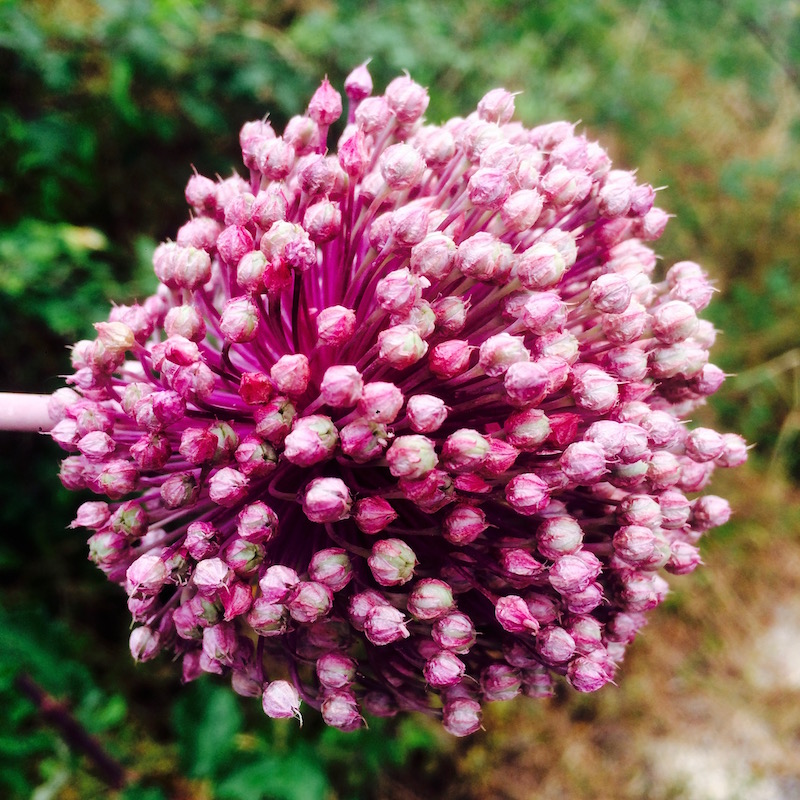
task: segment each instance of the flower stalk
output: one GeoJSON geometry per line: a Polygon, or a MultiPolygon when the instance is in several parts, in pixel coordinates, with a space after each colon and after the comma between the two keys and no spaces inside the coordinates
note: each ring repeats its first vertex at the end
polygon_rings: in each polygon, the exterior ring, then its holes
{"type": "Polygon", "coordinates": [[[13,431],[47,432],[54,426],[48,410],[50,396],[41,394],[0,392],[0,430],[13,431]]]}

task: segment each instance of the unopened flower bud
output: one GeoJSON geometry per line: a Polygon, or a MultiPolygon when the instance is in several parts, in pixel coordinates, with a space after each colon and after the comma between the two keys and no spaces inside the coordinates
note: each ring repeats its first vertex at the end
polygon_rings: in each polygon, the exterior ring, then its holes
{"type": "Polygon", "coordinates": [[[413,576],[415,568],[418,562],[412,549],[403,541],[399,539],[385,539],[377,542],[373,545],[368,564],[375,580],[382,586],[395,586],[407,583],[413,576]]]}
{"type": "Polygon", "coordinates": [[[306,488],[303,499],[303,510],[310,521],[319,523],[334,522],[344,519],[349,515],[351,504],[350,492],[345,483],[339,478],[314,478],[306,488]]]}
{"type": "Polygon", "coordinates": [[[463,546],[471,543],[489,527],[484,513],[480,508],[468,505],[458,505],[446,516],[443,522],[443,533],[446,539],[453,544],[463,546]]]}
{"type": "Polygon", "coordinates": [[[262,696],[262,705],[264,712],[267,716],[275,719],[296,718],[302,723],[302,717],[299,710],[300,704],[300,698],[296,688],[286,680],[275,680],[267,684],[264,688],[262,696]]]}

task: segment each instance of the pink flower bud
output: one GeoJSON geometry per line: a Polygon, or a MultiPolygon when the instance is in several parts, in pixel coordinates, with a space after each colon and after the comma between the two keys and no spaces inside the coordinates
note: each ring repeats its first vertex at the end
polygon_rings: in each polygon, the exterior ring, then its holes
{"type": "Polygon", "coordinates": [[[692,507],[691,524],[700,531],[705,531],[725,524],[730,518],[731,510],[727,501],[723,498],[713,495],[706,495],[697,499],[692,507]]]}
{"type": "Polygon", "coordinates": [[[620,598],[624,604],[626,611],[645,612],[657,607],[665,598],[669,588],[667,583],[659,576],[655,574],[647,574],[639,572],[634,572],[624,577],[622,588],[620,592],[620,598]]]}
{"type": "Polygon", "coordinates": [[[385,311],[392,313],[406,312],[420,301],[423,285],[420,278],[410,272],[408,268],[402,268],[389,273],[378,282],[376,288],[376,300],[385,311]]]}
{"type": "Polygon", "coordinates": [[[167,572],[163,561],[160,556],[152,554],[144,554],[131,564],[126,573],[126,591],[128,595],[140,598],[156,596],[167,580],[167,572]]]}
{"type": "Polygon", "coordinates": [[[223,310],[220,322],[220,328],[226,339],[235,343],[251,342],[257,335],[260,320],[258,308],[253,301],[246,297],[239,297],[228,301],[223,310]]]}
{"type": "Polygon", "coordinates": [[[135,466],[129,462],[121,459],[117,459],[106,463],[92,483],[92,487],[98,492],[106,494],[111,500],[117,500],[132,492],[136,487],[139,474],[135,466]]]}
{"type": "Polygon", "coordinates": [[[321,343],[332,345],[340,345],[350,339],[355,329],[356,319],[353,310],[339,306],[332,306],[322,310],[317,316],[316,322],[317,328],[317,334],[321,343]]]}
{"type": "Polygon", "coordinates": [[[264,712],[268,717],[276,719],[297,718],[302,726],[302,717],[299,710],[300,706],[300,698],[296,688],[286,680],[275,680],[265,685],[262,696],[262,705],[264,712]]]}
{"type": "Polygon", "coordinates": [[[320,709],[323,719],[330,726],[348,732],[355,730],[365,725],[364,718],[360,715],[356,698],[352,692],[345,690],[337,690],[327,693],[322,703],[320,709]]]}
{"type": "Polygon", "coordinates": [[[308,116],[321,126],[329,126],[339,118],[342,112],[342,97],[325,78],[310,100],[308,108],[308,116]]]}
{"type": "Polygon", "coordinates": [[[353,575],[351,563],[345,551],[340,548],[328,548],[316,552],[312,557],[308,570],[311,580],[326,585],[334,592],[340,591],[349,583],[353,575]]]}
{"type": "Polygon", "coordinates": [[[588,657],[581,656],[572,660],[567,669],[567,680],[572,687],[580,692],[594,692],[612,679],[602,665],[592,660],[588,657]]]}
{"type": "Polygon", "coordinates": [[[509,245],[500,241],[487,232],[479,232],[464,240],[458,245],[456,265],[464,275],[479,281],[502,281],[506,279],[512,268],[514,257],[509,245]]]}
{"type": "Polygon", "coordinates": [[[461,546],[472,543],[489,527],[484,513],[480,508],[468,505],[458,505],[446,516],[442,524],[443,534],[450,543],[461,546]]]}
{"type": "Polygon", "coordinates": [[[665,565],[670,557],[670,547],[661,533],[640,525],[627,525],[620,528],[613,536],[613,544],[616,555],[624,561],[635,567],[648,570],[657,569],[665,565]]]}
{"type": "Polygon", "coordinates": [[[443,581],[431,578],[419,580],[408,596],[408,612],[418,620],[429,621],[435,620],[449,613],[455,606],[451,587],[443,581]]]}
{"type": "Polygon", "coordinates": [[[694,460],[698,462],[707,462],[718,458],[723,452],[725,444],[722,436],[712,429],[700,427],[693,430],[688,433],[685,444],[687,454],[694,460]]]}
{"type": "Polygon", "coordinates": [[[600,213],[604,216],[610,218],[620,217],[628,213],[631,205],[635,181],[631,173],[613,169],[604,179],[598,197],[598,205],[600,213]]]}
{"type": "Polygon", "coordinates": [[[473,173],[468,182],[467,191],[471,203],[478,208],[497,210],[504,204],[511,192],[511,186],[507,179],[505,171],[501,169],[484,167],[477,170],[473,173]]]}
{"type": "Polygon", "coordinates": [[[209,523],[198,521],[194,521],[188,526],[185,541],[185,546],[189,555],[193,558],[198,561],[212,557],[218,552],[218,531],[209,523]]]}
{"type": "Polygon", "coordinates": [[[111,516],[110,523],[112,531],[123,534],[130,542],[138,539],[146,534],[148,526],[148,518],[145,510],[140,504],[133,501],[128,501],[119,505],[111,516]]]}
{"type": "Polygon", "coordinates": [[[370,642],[378,646],[384,646],[410,636],[402,613],[397,609],[389,605],[380,604],[373,607],[366,615],[364,622],[364,633],[370,642]]]}
{"type": "Polygon", "coordinates": [[[522,688],[522,680],[519,671],[507,664],[497,663],[486,667],[481,673],[480,682],[483,698],[486,702],[493,702],[513,699],[519,694],[522,688]]]}
{"type": "Polygon", "coordinates": [[[418,562],[412,549],[403,541],[399,539],[387,539],[377,541],[373,546],[368,560],[368,564],[375,580],[382,586],[394,586],[406,584],[413,576],[415,568],[418,562]]]}
{"type": "Polygon", "coordinates": [[[135,661],[140,662],[148,661],[156,656],[161,648],[161,638],[159,632],[147,626],[140,626],[132,630],[129,640],[129,646],[131,654],[135,661]]]}
{"type": "Polygon", "coordinates": [[[415,479],[422,478],[437,466],[438,459],[431,440],[424,436],[418,435],[399,436],[388,449],[386,455],[391,474],[396,477],[415,479]]]}
{"type": "Polygon", "coordinates": [[[536,535],[538,550],[544,557],[555,560],[564,555],[577,552],[583,542],[583,531],[575,519],[565,516],[555,516],[547,519],[538,527],[536,535]]]}
{"type": "Polygon", "coordinates": [[[278,391],[289,396],[300,396],[306,391],[310,377],[310,370],[308,358],[302,354],[282,356],[271,368],[270,375],[278,391]]]}
{"type": "Polygon", "coordinates": [[[361,396],[364,384],[361,375],[355,367],[350,365],[337,365],[328,368],[325,372],[320,387],[320,392],[323,399],[327,404],[335,408],[350,408],[356,405],[361,396]]]}
{"type": "Polygon", "coordinates": [[[698,323],[694,308],[690,305],[680,300],[674,300],[663,304],[653,311],[651,326],[654,334],[659,340],[668,344],[672,344],[683,341],[691,336],[696,331],[698,323]]]}
{"type": "Polygon", "coordinates": [[[252,220],[261,230],[266,231],[270,229],[274,223],[286,219],[288,208],[287,198],[280,184],[272,183],[256,195],[252,208],[252,220]]]}
{"type": "Polygon", "coordinates": [[[476,641],[476,631],[471,619],[467,615],[457,611],[451,610],[435,619],[431,633],[434,642],[440,647],[458,653],[467,654],[476,641]]]}
{"type": "Polygon", "coordinates": [[[432,395],[421,394],[412,396],[408,401],[406,410],[411,428],[418,433],[432,433],[438,430],[447,418],[447,408],[441,399],[432,395]]]}
{"type": "Polygon", "coordinates": [[[466,667],[462,660],[449,650],[439,650],[426,662],[423,672],[426,682],[433,687],[440,688],[452,686],[460,682],[465,673],[466,667]]]}
{"type": "Polygon", "coordinates": [[[699,550],[693,545],[687,542],[676,540],[670,544],[670,556],[664,568],[672,574],[679,575],[690,574],[696,567],[702,563],[702,559],[699,550]]]}
{"type": "Polygon", "coordinates": [[[372,382],[365,385],[357,407],[358,413],[374,422],[385,423],[390,423],[395,420],[404,402],[403,394],[394,384],[383,382],[372,382]]]}
{"type": "Polygon", "coordinates": [[[515,511],[525,516],[531,516],[544,509],[549,501],[549,492],[546,483],[537,475],[533,473],[524,473],[514,477],[507,485],[505,491],[506,499],[515,511]]]}
{"type": "Polygon", "coordinates": [[[266,404],[257,406],[254,413],[256,425],[255,433],[276,445],[281,445],[291,429],[296,413],[294,405],[285,397],[275,397],[266,404]]]}
{"type": "Polygon", "coordinates": [[[716,463],[720,466],[729,468],[739,466],[745,462],[747,458],[748,447],[744,439],[739,435],[730,433],[722,434],[723,450],[716,459],[716,463]]]}
{"type": "Polygon", "coordinates": [[[505,630],[514,633],[529,633],[536,634],[539,629],[539,623],[533,616],[522,598],[516,595],[509,595],[498,599],[495,608],[495,614],[498,621],[505,630]]]}
{"type": "Polygon", "coordinates": [[[682,471],[681,466],[675,455],[666,451],[655,451],[647,464],[646,476],[652,487],[657,490],[662,490],[674,486],[680,481],[682,471]]]}
{"type": "MultiPolygon", "coordinates": [[[[285,131],[284,136],[260,141],[254,153],[254,159],[256,167],[267,179],[274,181],[280,181],[288,175],[295,163],[296,149],[293,142],[289,141],[285,131]]],[[[313,137],[316,131],[314,125],[309,136],[313,137]]]]}
{"type": "Polygon", "coordinates": [[[98,462],[106,460],[116,449],[116,445],[114,441],[108,434],[101,431],[91,431],[77,441],[76,445],[78,449],[88,460],[98,462]]]}
{"type": "Polygon", "coordinates": [[[382,456],[390,437],[383,425],[364,419],[357,419],[342,428],[340,432],[340,439],[343,452],[358,463],[365,463],[382,456]]]}
{"type": "Polygon", "coordinates": [[[285,602],[294,588],[299,582],[299,578],[295,570],[280,564],[276,564],[267,568],[259,581],[259,588],[261,592],[263,601],[270,604],[279,604],[285,602]]]}
{"type": "Polygon", "coordinates": [[[457,249],[453,239],[442,232],[435,231],[426,235],[424,239],[412,247],[410,258],[410,268],[413,273],[427,278],[432,281],[441,280],[449,275],[455,264],[457,249]]]}
{"type": "MultiPolygon", "coordinates": [[[[558,284],[567,268],[567,263],[557,248],[548,243],[540,241],[536,243],[522,253],[518,259],[516,267],[516,274],[521,284],[531,290],[540,291],[550,288],[558,284]]],[[[541,313],[547,314],[546,306],[542,305],[543,312],[533,308],[527,312],[532,322],[537,327],[547,327],[541,320],[541,313]]],[[[563,309],[554,305],[551,300],[550,304],[554,312],[563,315],[563,309]]]]}
{"type": "Polygon", "coordinates": [[[558,558],[550,569],[548,578],[551,586],[563,596],[582,591],[600,575],[602,565],[596,557],[587,551],[580,551],[574,554],[563,555],[558,558]]]}
{"type": "Polygon", "coordinates": [[[545,570],[544,565],[538,561],[528,552],[522,548],[506,547],[500,551],[500,565],[504,573],[508,576],[510,584],[516,587],[530,584],[532,579],[539,578],[545,570]]]}
{"type": "Polygon", "coordinates": [[[559,461],[562,470],[572,483],[579,485],[591,485],[601,480],[606,473],[606,460],[603,448],[596,443],[583,441],[570,444],[564,451],[559,461]]]}
{"type": "Polygon", "coordinates": [[[360,530],[368,534],[374,535],[383,530],[397,518],[397,513],[385,499],[378,497],[369,497],[356,501],[353,517],[360,530]]]}
{"type": "Polygon", "coordinates": [[[373,88],[372,78],[367,68],[368,62],[364,62],[350,72],[345,81],[344,85],[346,94],[351,101],[356,104],[370,96],[373,88]]]}
{"type": "Polygon", "coordinates": [[[226,507],[231,507],[239,503],[247,493],[249,485],[248,478],[242,473],[232,467],[223,467],[210,477],[208,484],[209,488],[209,497],[214,503],[226,507]]]}
{"type": "Polygon", "coordinates": [[[278,457],[272,446],[254,436],[248,436],[243,439],[236,449],[234,456],[240,471],[248,477],[262,477],[273,471],[277,466],[278,457]]]}
{"type": "Polygon", "coordinates": [[[285,443],[284,455],[289,461],[300,466],[307,467],[329,459],[334,453],[338,440],[337,429],[329,417],[322,415],[312,415],[296,420],[291,432],[286,436],[285,443]]]}
{"type": "Polygon", "coordinates": [[[405,369],[417,363],[428,352],[428,345],[422,339],[417,331],[409,325],[394,325],[380,332],[378,336],[379,358],[397,369],[405,369]]]}
{"type": "Polygon", "coordinates": [[[410,145],[403,143],[388,146],[380,156],[378,164],[381,174],[389,187],[394,190],[408,189],[419,183],[426,168],[425,161],[417,150],[410,145]]]}
{"type": "Polygon", "coordinates": [[[193,583],[197,588],[200,594],[209,597],[229,586],[234,581],[235,575],[228,565],[221,558],[213,557],[198,562],[193,575],[193,583]]]}
{"type": "Polygon", "coordinates": [[[206,212],[213,212],[216,205],[215,200],[216,184],[210,179],[195,173],[190,177],[185,190],[185,195],[187,203],[200,213],[206,212]]]}
{"type": "Polygon", "coordinates": [[[502,88],[497,88],[487,93],[478,103],[477,110],[480,118],[488,121],[497,123],[502,125],[510,121],[514,113],[514,95],[502,88]]]}
{"type": "Polygon", "coordinates": [[[256,405],[268,402],[271,398],[273,394],[273,387],[270,379],[266,374],[259,372],[247,372],[242,374],[240,381],[239,394],[243,401],[249,405],[256,405]]]}
{"type": "Polygon", "coordinates": [[[648,322],[649,316],[646,310],[638,300],[632,299],[623,312],[602,314],[601,325],[605,336],[614,344],[627,344],[637,341],[642,335],[648,322]]]}
{"type": "Polygon", "coordinates": [[[331,610],[333,602],[333,594],[330,588],[324,584],[314,581],[301,581],[292,590],[286,602],[287,607],[292,618],[301,623],[310,623],[325,617],[331,610]]]}
{"type": "Polygon", "coordinates": [[[323,687],[334,690],[347,688],[353,683],[356,677],[357,662],[345,654],[333,651],[322,655],[317,661],[315,667],[318,679],[323,687]]]}
{"type": "Polygon", "coordinates": [[[94,325],[98,335],[98,340],[106,351],[113,356],[122,356],[127,351],[133,348],[135,344],[135,337],[133,332],[130,327],[122,322],[101,322],[94,325]]]}
{"type": "Polygon", "coordinates": [[[505,373],[503,385],[507,396],[508,402],[515,407],[525,407],[540,404],[553,388],[553,373],[544,363],[523,361],[512,364],[505,373]]]}
{"type": "Polygon", "coordinates": [[[599,368],[589,365],[573,368],[573,385],[572,394],[575,401],[581,408],[598,413],[605,413],[616,405],[619,395],[617,383],[612,377],[599,368]]]}
{"type": "Polygon", "coordinates": [[[265,556],[264,546],[259,543],[236,537],[228,543],[223,552],[225,563],[241,577],[246,578],[253,574],[261,565],[265,556]]]}
{"type": "Polygon", "coordinates": [[[75,520],[70,525],[71,528],[80,527],[84,527],[95,530],[101,529],[109,519],[110,515],[110,510],[107,503],[100,501],[90,501],[82,503],[78,508],[75,520]]]}
{"type": "Polygon", "coordinates": [[[480,470],[482,474],[492,477],[498,477],[512,467],[519,455],[519,450],[510,443],[497,439],[493,438],[489,440],[490,448],[488,452],[481,463],[480,470]]]}
{"type": "Polygon", "coordinates": [[[404,123],[416,122],[424,113],[429,103],[429,97],[426,89],[415,82],[406,75],[393,79],[386,88],[385,97],[387,103],[399,122],[404,123]]]}
{"type": "Polygon", "coordinates": [[[355,122],[365,135],[375,134],[385,129],[392,122],[392,111],[388,105],[384,97],[368,97],[361,101],[355,111],[355,122]]]}
{"type": "Polygon", "coordinates": [[[466,698],[457,698],[445,704],[442,711],[443,715],[442,722],[444,729],[455,736],[462,737],[477,732],[481,727],[481,708],[479,703],[474,700],[466,698]]]}
{"type": "Polygon", "coordinates": [[[232,665],[238,645],[235,628],[231,623],[222,622],[215,625],[205,628],[203,632],[203,652],[207,658],[219,662],[228,666],[232,665]]]}
{"type": "Polygon", "coordinates": [[[624,275],[612,272],[600,275],[591,284],[589,294],[589,301],[598,311],[611,314],[621,314],[628,308],[632,296],[630,283],[624,275]]]}
{"type": "Polygon", "coordinates": [[[306,488],[302,503],[304,512],[310,521],[320,523],[335,522],[346,518],[349,514],[351,506],[351,498],[349,489],[340,478],[314,478],[306,488]]]}
{"type": "Polygon", "coordinates": [[[445,468],[452,473],[464,473],[471,472],[479,468],[491,447],[488,439],[477,431],[465,428],[455,432],[446,439],[442,451],[442,458],[445,468]]]}
{"type": "Polygon", "coordinates": [[[270,541],[276,534],[279,520],[276,513],[262,501],[257,501],[244,507],[239,513],[237,519],[237,533],[241,538],[251,542],[258,543],[270,541]]]}
{"type": "Polygon", "coordinates": [[[182,432],[179,451],[184,458],[192,464],[199,465],[211,461],[214,457],[217,447],[217,437],[207,428],[187,428],[182,432]]]}

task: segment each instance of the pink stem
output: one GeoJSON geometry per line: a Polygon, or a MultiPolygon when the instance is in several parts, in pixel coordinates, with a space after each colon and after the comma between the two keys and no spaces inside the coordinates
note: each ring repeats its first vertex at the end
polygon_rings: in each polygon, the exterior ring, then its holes
{"type": "Polygon", "coordinates": [[[0,430],[15,431],[48,431],[54,426],[48,412],[49,395],[14,393],[0,393],[0,430]]]}

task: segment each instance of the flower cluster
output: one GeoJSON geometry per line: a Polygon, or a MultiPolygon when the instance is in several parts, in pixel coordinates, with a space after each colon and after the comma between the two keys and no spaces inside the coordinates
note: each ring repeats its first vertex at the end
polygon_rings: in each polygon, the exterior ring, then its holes
{"type": "Polygon", "coordinates": [[[270,717],[298,717],[301,701],[319,710],[327,723],[347,731],[363,724],[363,715],[418,710],[438,715],[449,732],[462,736],[480,728],[482,702],[551,694],[558,675],[579,691],[593,691],[613,680],[626,647],[668,590],[660,571],[687,574],[699,564],[697,539],[731,513],[723,498],[700,494],[716,466],[736,466],[747,458],[742,437],[687,425],[682,420],[720,386],[724,374],[707,360],[715,329],[697,318],[714,291],[697,263],[681,261],[656,280],[657,257],[646,243],[659,238],[669,216],[654,205],[655,190],[612,166],[607,153],[564,121],[528,129],[513,120],[514,96],[501,88],[487,93],[473,113],[438,126],[425,123],[428,92],[405,75],[376,97],[364,65],[344,83],[350,111],[335,154],[327,150],[329,128],[342,114],[342,97],[326,80],[280,136],[266,120],[245,123],[239,134],[246,174],[216,181],[194,173],[185,190],[192,218],[153,255],[160,290],[139,305],[115,306],[93,340],[77,342],[72,352],[73,376],[52,398],[53,438],[69,453],[61,467],[63,485],[108,497],[82,504],[73,525],[89,528],[90,558],[126,591],[134,622],[129,648],[138,661],[168,650],[180,658],[187,682],[206,672],[229,675],[235,692],[259,698],[270,717]]]}

